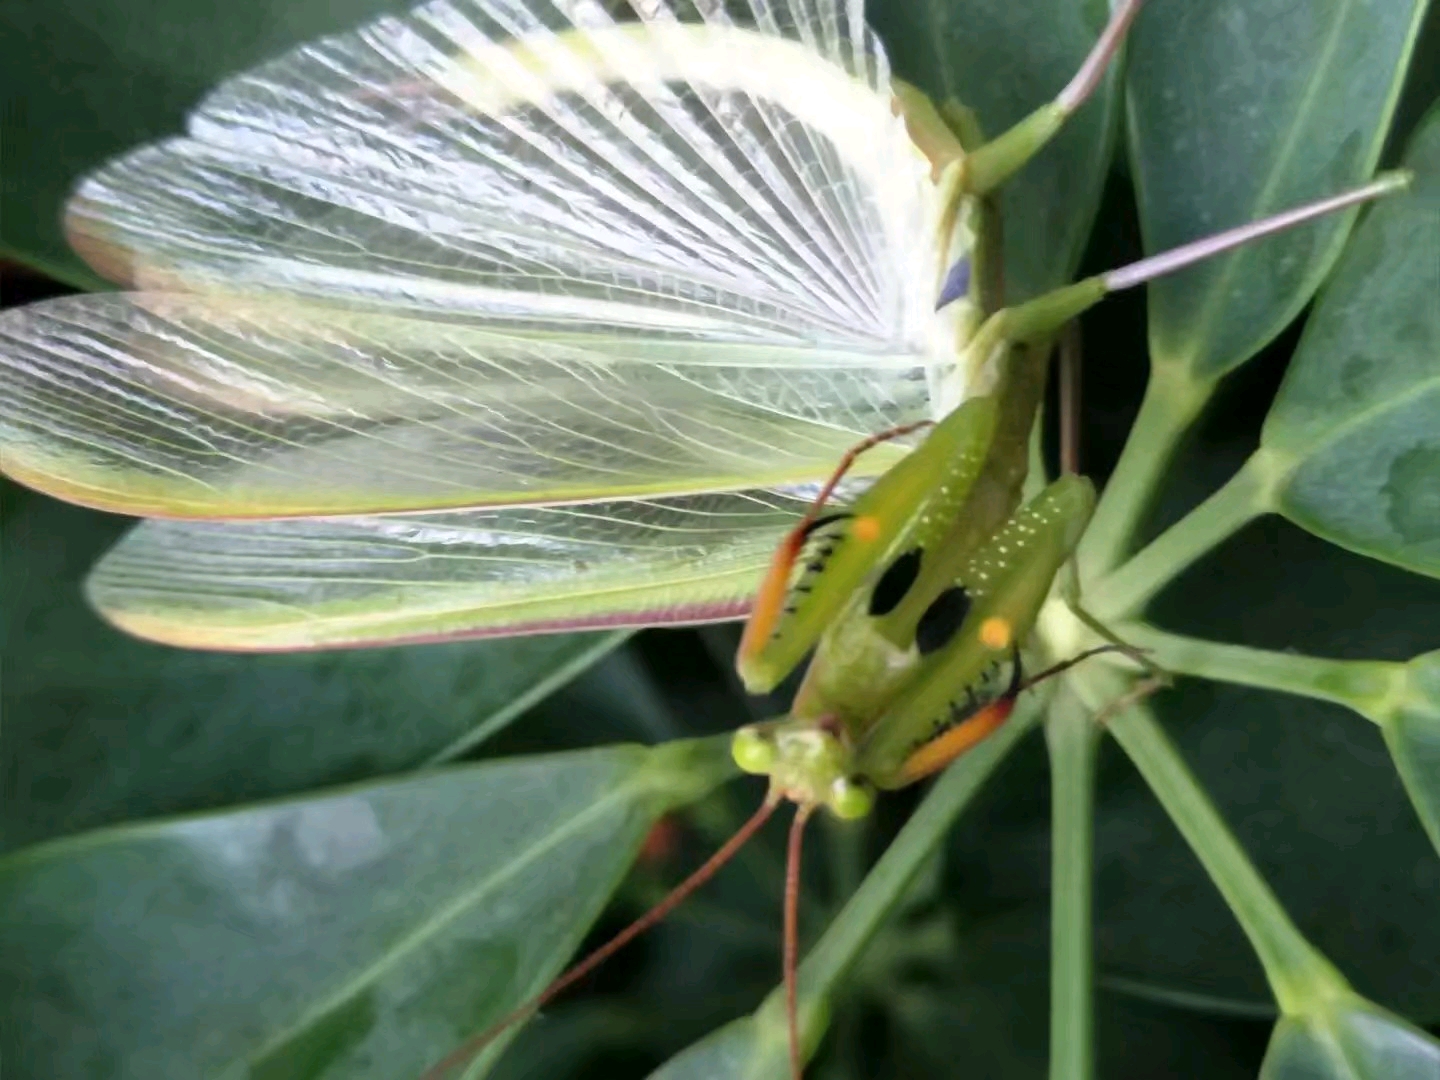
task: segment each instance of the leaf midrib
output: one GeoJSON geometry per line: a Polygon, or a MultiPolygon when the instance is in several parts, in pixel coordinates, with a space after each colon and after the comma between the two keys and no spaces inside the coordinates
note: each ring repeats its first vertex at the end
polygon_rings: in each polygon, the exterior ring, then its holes
{"type": "Polygon", "coordinates": [[[1391,412],[1440,389],[1440,371],[1429,377],[1423,377],[1394,395],[1388,396],[1346,417],[1339,423],[1324,430],[1319,437],[1296,447],[1262,445],[1267,450],[1283,456],[1287,461],[1285,481],[1289,480],[1306,462],[1391,412]]]}
{"type": "MultiPolygon", "coordinates": [[[[1299,134],[1314,106],[1320,87],[1328,73],[1331,60],[1340,40],[1342,27],[1349,24],[1355,0],[1344,0],[1338,11],[1327,41],[1311,72],[1305,91],[1299,100],[1294,116],[1295,120],[1271,165],[1265,181],[1251,205],[1251,218],[1255,217],[1270,206],[1280,181],[1300,141],[1299,134]]],[[[1194,321],[1189,347],[1170,356],[1164,362],[1193,371],[1196,357],[1202,354],[1201,341],[1208,336],[1223,306],[1220,299],[1230,294],[1230,284],[1244,255],[1244,251],[1234,253],[1220,266],[1204,304],[1194,321]]],[[[1371,155],[1373,160],[1376,142],[1372,140],[1371,155]]]]}

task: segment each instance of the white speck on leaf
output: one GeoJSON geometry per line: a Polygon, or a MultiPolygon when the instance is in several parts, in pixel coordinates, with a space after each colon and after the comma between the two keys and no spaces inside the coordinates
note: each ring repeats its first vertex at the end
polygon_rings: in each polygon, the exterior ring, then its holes
{"type": "Polygon", "coordinates": [[[312,868],[328,871],[346,871],[373,861],[383,853],[385,847],[383,831],[369,802],[359,798],[346,798],[304,807],[297,813],[292,826],[296,848],[312,868]]]}

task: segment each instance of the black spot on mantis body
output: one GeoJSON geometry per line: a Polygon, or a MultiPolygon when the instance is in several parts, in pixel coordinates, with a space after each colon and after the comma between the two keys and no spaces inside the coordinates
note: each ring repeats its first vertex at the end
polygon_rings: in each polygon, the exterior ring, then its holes
{"type": "Polygon", "coordinates": [[[922,549],[915,548],[897,557],[883,573],[871,593],[868,611],[873,618],[888,614],[898,606],[918,577],[922,558],[922,549]]]}
{"type": "Polygon", "coordinates": [[[925,656],[945,646],[959,630],[965,619],[971,604],[969,596],[964,587],[956,585],[942,592],[929,606],[919,620],[916,630],[916,646],[921,656],[925,656]]]}

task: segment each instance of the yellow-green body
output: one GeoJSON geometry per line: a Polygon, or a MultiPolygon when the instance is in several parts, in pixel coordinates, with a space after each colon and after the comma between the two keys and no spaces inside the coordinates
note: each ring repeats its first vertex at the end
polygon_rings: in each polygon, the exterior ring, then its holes
{"type": "Polygon", "coordinates": [[[775,790],[805,805],[824,804],[844,818],[867,813],[875,791],[911,783],[906,765],[920,748],[1015,688],[1020,651],[1057,572],[1073,550],[1094,506],[1094,488],[1080,477],[1063,477],[1019,510],[1030,435],[1044,390],[1048,336],[1069,317],[1076,301],[1074,287],[1018,309],[1003,310],[998,219],[987,194],[965,186],[979,134],[967,112],[953,108],[944,118],[914,91],[901,92],[912,135],[936,163],[938,185],[948,194],[937,266],[937,292],[954,262],[968,259],[969,283],[942,325],[954,335],[954,360],[978,392],[937,422],[924,440],[840,514],[820,518],[807,533],[782,606],[764,640],[744,645],[736,665],[751,692],[769,691],[814,650],[788,717],[738,731],[733,750],[741,768],[771,777],[775,790]]]}

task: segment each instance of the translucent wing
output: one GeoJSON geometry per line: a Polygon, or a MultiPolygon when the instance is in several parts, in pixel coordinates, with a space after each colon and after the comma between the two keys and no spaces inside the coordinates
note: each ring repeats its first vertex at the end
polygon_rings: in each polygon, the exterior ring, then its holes
{"type": "Polygon", "coordinates": [[[923,338],[933,258],[924,165],[890,110],[883,59],[852,9],[757,7],[742,30],[719,7],[681,13],[647,5],[641,22],[615,22],[595,4],[522,4],[442,2],[303,49],[221,86],[190,119],[189,134],[124,157],[84,183],[70,208],[70,234],[95,265],[145,293],[71,300],[7,316],[3,324],[6,469],[36,486],[104,508],[155,515],[244,517],[424,509],[756,486],[816,474],[853,435],[923,410],[923,338]]]}
{"type": "Polygon", "coordinates": [[[934,193],[925,162],[892,112],[887,65],[855,2],[637,4],[635,10],[568,0],[444,0],[313,45],[224,84],[192,116],[186,135],[129,154],[84,182],[69,208],[69,234],[93,265],[136,292],[65,299],[0,316],[0,441],[7,473],[68,499],[125,512],[172,518],[308,518],[241,525],[145,523],[96,572],[93,597],[115,621],[147,637],[213,647],[273,648],[739,615],[791,502],[753,491],[823,476],[855,437],[931,413],[930,389],[951,374],[928,354],[936,270],[934,193]],[[402,513],[406,518],[337,520],[333,515],[402,513]]]}
{"type": "Polygon", "coordinates": [[[923,372],[911,362],[815,347],[630,339],[593,333],[554,337],[348,310],[322,315],[314,305],[169,294],[119,294],[69,298],[25,309],[0,321],[0,343],[10,364],[0,414],[6,426],[5,467],[15,477],[73,501],[148,516],[237,518],[416,510],[475,505],[532,504],[729,489],[801,481],[823,471],[860,434],[927,408],[923,372]]]}
{"type": "Polygon", "coordinates": [[[290,649],[607,627],[712,621],[740,617],[777,539],[809,502],[796,494],[758,491],[576,506],[435,514],[236,523],[153,521],[137,527],[100,562],[90,580],[90,598],[110,620],[138,635],[189,648],[290,649]]]}
{"type": "Polygon", "coordinates": [[[757,5],[739,29],[717,4],[686,12],[644,3],[638,22],[614,23],[596,3],[443,2],[305,48],[222,85],[192,116],[188,135],[124,157],[85,182],[69,209],[71,237],[95,264],[135,287],[252,289],[467,318],[589,329],[598,325],[708,337],[895,345],[921,331],[934,284],[910,271],[930,265],[926,166],[892,114],[884,60],[852,4],[757,5]]]}

